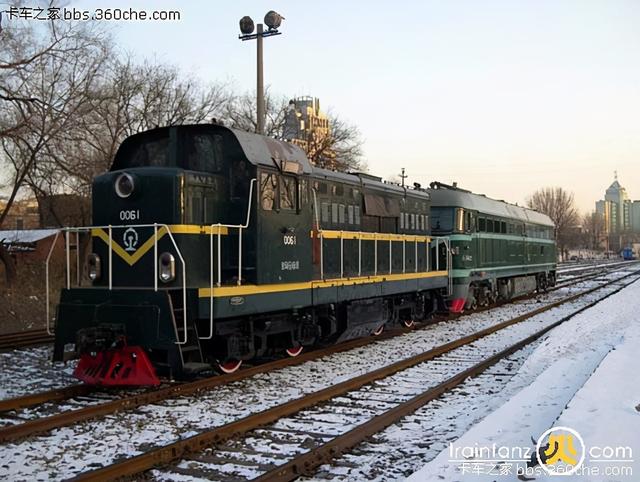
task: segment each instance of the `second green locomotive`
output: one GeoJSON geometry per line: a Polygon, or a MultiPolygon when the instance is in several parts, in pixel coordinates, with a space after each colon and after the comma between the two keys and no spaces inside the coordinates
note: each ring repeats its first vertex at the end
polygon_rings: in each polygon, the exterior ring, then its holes
{"type": "Polygon", "coordinates": [[[446,184],[433,182],[429,191],[431,198],[431,225],[433,234],[448,236],[451,242],[453,283],[449,301],[450,311],[457,312],[490,304],[499,299],[506,300],[536,291],[542,291],[556,284],[556,247],[554,239],[554,225],[548,216],[533,210],[489,198],[446,184]]]}

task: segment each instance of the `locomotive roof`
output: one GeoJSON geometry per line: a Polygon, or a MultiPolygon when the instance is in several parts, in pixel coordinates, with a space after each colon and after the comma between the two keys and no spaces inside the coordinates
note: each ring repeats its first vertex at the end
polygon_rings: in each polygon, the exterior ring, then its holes
{"type": "Polygon", "coordinates": [[[244,154],[249,162],[255,165],[263,165],[276,168],[276,162],[279,168],[292,170],[297,173],[311,173],[312,167],[304,152],[296,145],[264,136],[216,124],[187,124],[172,126],[160,127],[135,134],[125,139],[116,156],[114,165],[118,165],[118,161],[121,156],[126,156],[127,147],[147,137],[152,138],[159,135],[167,136],[170,131],[174,129],[179,133],[191,130],[206,131],[213,133],[222,133],[237,140],[244,154]],[[289,161],[292,163],[285,167],[284,161],[289,161]]]}
{"type": "Polygon", "coordinates": [[[554,227],[554,224],[548,216],[537,211],[512,204],[502,201],[489,198],[483,195],[476,194],[465,190],[449,187],[429,188],[433,207],[443,206],[458,207],[472,209],[485,214],[520,220],[525,222],[554,227]]]}
{"type": "Polygon", "coordinates": [[[293,161],[298,163],[301,167],[300,173],[304,173],[309,174],[312,170],[312,165],[301,148],[291,143],[270,138],[265,136],[236,129],[215,125],[216,129],[227,129],[233,133],[239,142],[242,149],[250,163],[257,165],[266,165],[274,168],[274,162],[287,161],[293,161]]]}
{"type": "Polygon", "coordinates": [[[324,168],[312,167],[312,177],[319,179],[324,179],[330,181],[347,183],[359,186],[369,191],[374,190],[389,193],[395,193],[402,196],[406,195],[418,197],[428,200],[429,196],[428,191],[409,188],[405,188],[396,184],[383,182],[380,178],[364,173],[347,173],[329,170],[324,168]]]}

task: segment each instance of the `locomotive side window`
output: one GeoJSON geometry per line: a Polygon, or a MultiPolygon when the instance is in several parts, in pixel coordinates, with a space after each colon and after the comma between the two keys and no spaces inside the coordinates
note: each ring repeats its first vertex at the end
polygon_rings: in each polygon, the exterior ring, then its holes
{"type": "Polygon", "coordinates": [[[479,225],[478,230],[481,232],[486,232],[486,222],[485,218],[479,218],[479,222],[478,220],[479,225]]]}
{"type": "Polygon", "coordinates": [[[275,204],[277,184],[277,179],[275,174],[262,173],[260,178],[261,198],[261,203],[262,209],[267,211],[275,209],[275,204]]]}
{"type": "Polygon", "coordinates": [[[493,220],[489,219],[487,219],[487,232],[492,233],[493,233],[494,229],[493,224],[494,224],[493,220]]]}
{"type": "Polygon", "coordinates": [[[321,220],[324,224],[329,222],[329,204],[325,202],[324,201],[321,205],[321,220]]]}
{"type": "Polygon", "coordinates": [[[338,206],[336,203],[332,203],[332,217],[331,221],[333,224],[337,224],[338,222],[338,206]]]}
{"type": "Polygon", "coordinates": [[[360,208],[359,206],[355,206],[354,213],[354,217],[355,223],[356,225],[360,225],[360,208]]]}
{"type": "Polygon", "coordinates": [[[400,229],[403,230],[404,228],[404,215],[402,212],[400,215],[400,229]]]}
{"type": "Polygon", "coordinates": [[[296,210],[296,179],[292,177],[288,176],[281,176],[280,179],[280,209],[287,210],[296,210]]]}
{"type": "Polygon", "coordinates": [[[299,189],[299,196],[298,196],[300,208],[307,204],[308,200],[307,180],[304,179],[300,180],[298,187],[299,189]]]}
{"type": "Polygon", "coordinates": [[[506,226],[506,222],[502,221],[501,224],[501,232],[502,234],[506,234],[507,231],[506,226]]]}
{"type": "Polygon", "coordinates": [[[348,207],[348,224],[354,224],[354,206],[350,205],[348,207]]]}
{"type": "Polygon", "coordinates": [[[344,224],[346,222],[345,217],[345,205],[341,204],[339,206],[339,222],[340,224],[344,224]]]}

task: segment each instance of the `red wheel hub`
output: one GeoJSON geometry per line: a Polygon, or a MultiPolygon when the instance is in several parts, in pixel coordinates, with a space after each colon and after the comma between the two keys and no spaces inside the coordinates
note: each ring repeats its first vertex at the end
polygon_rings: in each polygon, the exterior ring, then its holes
{"type": "Polygon", "coordinates": [[[225,373],[226,374],[230,374],[235,372],[240,368],[242,364],[242,360],[231,360],[233,361],[228,361],[224,363],[219,363],[218,365],[221,371],[225,373]]]}
{"type": "Polygon", "coordinates": [[[291,357],[297,357],[303,350],[303,346],[301,345],[299,346],[294,348],[290,348],[286,349],[286,353],[291,357]]]}

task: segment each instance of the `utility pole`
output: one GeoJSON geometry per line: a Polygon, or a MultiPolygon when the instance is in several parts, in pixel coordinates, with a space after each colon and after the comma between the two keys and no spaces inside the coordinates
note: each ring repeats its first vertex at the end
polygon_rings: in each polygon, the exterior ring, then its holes
{"type": "Polygon", "coordinates": [[[257,130],[258,134],[264,135],[265,110],[264,95],[263,61],[263,24],[258,24],[257,27],[257,130]]]}
{"type": "Polygon", "coordinates": [[[401,168],[401,174],[400,176],[402,180],[402,186],[404,189],[405,185],[405,179],[409,176],[405,174],[405,168],[401,168]]]}

